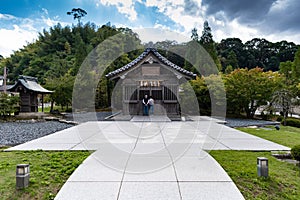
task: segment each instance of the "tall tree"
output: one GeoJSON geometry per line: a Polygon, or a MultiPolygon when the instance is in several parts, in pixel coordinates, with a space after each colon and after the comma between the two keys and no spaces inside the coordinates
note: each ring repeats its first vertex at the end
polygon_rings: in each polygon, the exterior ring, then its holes
{"type": "Polygon", "coordinates": [[[275,55],[279,60],[280,62],[293,61],[295,54],[298,48],[297,45],[292,42],[288,42],[284,40],[282,41],[272,44],[273,50],[276,54],[275,55]]]}
{"type": "MultiPolygon", "coordinates": [[[[207,21],[205,21],[204,24],[201,38],[200,39],[200,43],[209,54],[213,60],[219,70],[222,68],[220,62],[218,58],[217,53],[215,46],[215,44],[213,40],[213,35],[212,37],[211,29],[207,21]]],[[[214,66],[212,66],[205,66],[210,68],[214,66]]]]}
{"type": "Polygon", "coordinates": [[[208,21],[205,21],[203,27],[202,35],[200,39],[200,43],[204,45],[206,44],[210,44],[214,42],[213,40],[213,36],[212,35],[210,25],[209,27],[208,21]]]}
{"type": "Polygon", "coordinates": [[[300,47],[295,54],[294,61],[294,65],[292,67],[292,74],[293,78],[295,81],[295,82],[299,83],[300,81],[300,47]]]}
{"type": "Polygon", "coordinates": [[[88,14],[87,13],[85,10],[84,10],[80,8],[73,8],[71,11],[67,12],[67,15],[73,15],[75,21],[76,18],[78,21],[78,25],[80,25],[81,21],[80,21],[82,17],[83,17],[88,14]]]}
{"type": "Polygon", "coordinates": [[[272,50],[272,43],[265,39],[257,38],[255,38],[245,43],[245,47],[247,50],[251,55],[250,57],[254,56],[255,61],[252,66],[247,66],[250,68],[259,67],[265,69],[265,70],[268,69],[269,62],[271,58],[274,53],[272,50]]]}
{"type": "Polygon", "coordinates": [[[199,40],[199,36],[196,28],[193,28],[192,31],[191,39],[195,41],[198,41],[199,40]]]}
{"type": "Polygon", "coordinates": [[[241,67],[246,67],[247,65],[245,64],[246,58],[245,52],[244,45],[240,39],[238,38],[228,38],[226,39],[222,39],[220,43],[218,43],[216,47],[218,54],[221,58],[221,62],[223,69],[226,69],[227,65],[229,65],[227,59],[231,60],[230,59],[232,58],[229,58],[233,51],[236,56],[237,62],[238,60],[237,66],[231,66],[236,68],[241,67]]]}

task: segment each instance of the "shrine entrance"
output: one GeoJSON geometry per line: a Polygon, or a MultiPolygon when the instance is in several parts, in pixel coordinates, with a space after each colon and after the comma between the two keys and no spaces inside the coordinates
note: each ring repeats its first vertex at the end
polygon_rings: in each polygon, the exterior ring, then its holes
{"type": "Polygon", "coordinates": [[[111,106],[113,109],[122,110],[122,113],[126,115],[142,115],[142,100],[146,94],[154,99],[154,114],[161,115],[159,114],[174,115],[180,115],[179,94],[179,85],[195,77],[196,75],[172,63],[158,53],[156,49],[148,48],[138,58],[121,68],[107,74],[106,77],[116,81],[116,88],[114,89],[113,96],[114,100],[119,99],[117,104],[111,106]]]}
{"type": "Polygon", "coordinates": [[[155,101],[155,103],[161,103],[163,99],[162,98],[162,88],[152,88],[148,89],[144,88],[140,88],[139,91],[139,99],[143,99],[146,94],[149,96],[147,97],[151,96],[152,96],[152,97],[155,101]]]}

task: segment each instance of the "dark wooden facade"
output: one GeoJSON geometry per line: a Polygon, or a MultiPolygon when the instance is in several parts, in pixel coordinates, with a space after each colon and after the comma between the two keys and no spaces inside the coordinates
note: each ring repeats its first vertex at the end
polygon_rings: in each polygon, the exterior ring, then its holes
{"type": "Polygon", "coordinates": [[[156,49],[148,48],[135,60],[125,66],[106,75],[110,79],[116,80],[117,83],[114,90],[112,97],[113,98],[112,102],[118,102],[116,103],[112,103],[114,107],[121,107],[123,114],[138,115],[142,115],[142,100],[145,94],[154,98],[155,102],[155,114],[161,114],[165,113],[169,115],[180,115],[179,94],[179,88],[180,84],[195,77],[196,75],[172,63],[162,56],[156,49]]]}
{"type": "Polygon", "coordinates": [[[38,95],[41,95],[43,102],[43,95],[52,93],[52,91],[50,91],[44,88],[40,85],[38,83],[37,78],[33,77],[25,76],[19,76],[19,78],[17,82],[12,87],[8,89],[11,92],[15,92],[19,93],[20,99],[20,112],[38,112],[38,95]]]}

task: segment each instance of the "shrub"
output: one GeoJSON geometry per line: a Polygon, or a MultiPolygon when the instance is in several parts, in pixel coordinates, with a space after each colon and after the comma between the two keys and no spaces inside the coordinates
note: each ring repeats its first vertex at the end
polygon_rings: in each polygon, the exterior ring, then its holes
{"type": "Polygon", "coordinates": [[[260,115],[261,119],[266,120],[268,120],[272,118],[272,115],[268,114],[266,114],[263,112],[261,112],[261,117],[260,115]]]}
{"type": "Polygon", "coordinates": [[[300,120],[299,119],[289,118],[287,119],[286,120],[286,124],[287,126],[291,126],[295,127],[300,128],[300,120]]]}
{"type": "Polygon", "coordinates": [[[283,121],[283,116],[279,115],[276,120],[276,121],[281,122],[283,121]]]}
{"type": "Polygon", "coordinates": [[[10,115],[18,110],[19,97],[18,96],[14,96],[3,93],[0,93],[0,116],[6,116],[10,115]]]}
{"type": "Polygon", "coordinates": [[[291,150],[291,154],[294,159],[298,161],[300,161],[300,145],[298,145],[294,146],[291,150]]]}

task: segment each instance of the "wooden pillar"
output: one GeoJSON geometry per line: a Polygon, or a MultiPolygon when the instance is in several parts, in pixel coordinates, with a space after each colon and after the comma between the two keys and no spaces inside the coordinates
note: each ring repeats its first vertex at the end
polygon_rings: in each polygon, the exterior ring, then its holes
{"type": "Polygon", "coordinates": [[[44,95],[42,93],[42,112],[44,112],[44,95]]]}

